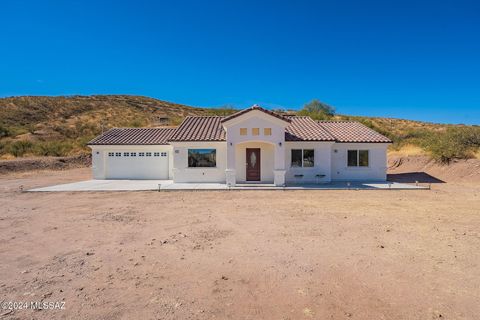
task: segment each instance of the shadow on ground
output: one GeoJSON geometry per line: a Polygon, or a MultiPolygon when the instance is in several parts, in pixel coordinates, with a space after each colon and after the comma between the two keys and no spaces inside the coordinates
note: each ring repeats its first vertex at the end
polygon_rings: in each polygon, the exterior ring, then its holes
{"type": "Polygon", "coordinates": [[[445,183],[445,181],[439,179],[424,172],[407,172],[409,173],[404,173],[388,174],[387,177],[388,181],[403,183],[413,183],[417,182],[422,183],[445,183]]]}

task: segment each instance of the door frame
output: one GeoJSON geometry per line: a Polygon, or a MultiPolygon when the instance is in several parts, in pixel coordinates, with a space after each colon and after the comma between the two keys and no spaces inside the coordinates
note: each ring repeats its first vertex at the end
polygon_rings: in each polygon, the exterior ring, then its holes
{"type": "Polygon", "coordinates": [[[261,148],[246,148],[245,151],[246,166],[245,169],[245,180],[248,182],[261,182],[261,148]],[[248,155],[252,152],[256,152],[256,153],[258,156],[257,163],[258,161],[258,179],[249,179],[248,170],[248,155]]]}

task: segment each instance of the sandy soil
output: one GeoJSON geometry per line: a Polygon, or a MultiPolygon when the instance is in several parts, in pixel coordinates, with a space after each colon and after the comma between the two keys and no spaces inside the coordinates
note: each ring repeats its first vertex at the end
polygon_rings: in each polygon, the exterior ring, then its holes
{"type": "Polygon", "coordinates": [[[19,173],[0,177],[0,301],[65,301],[66,310],[18,311],[0,310],[0,315],[8,319],[263,319],[478,319],[480,314],[480,185],[476,183],[437,183],[428,191],[272,191],[37,193],[20,192],[20,186],[26,188],[89,179],[89,168],[53,172],[19,173]]]}

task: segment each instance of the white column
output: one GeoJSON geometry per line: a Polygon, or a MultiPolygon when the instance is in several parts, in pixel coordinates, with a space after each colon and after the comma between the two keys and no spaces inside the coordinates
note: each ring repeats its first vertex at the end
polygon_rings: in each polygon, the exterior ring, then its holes
{"type": "Polygon", "coordinates": [[[235,186],[236,182],[236,175],[235,146],[236,146],[234,143],[227,141],[227,164],[225,172],[226,176],[226,184],[229,186],[235,186]]]}
{"type": "Polygon", "coordinates": [[[285,172],[286,174],[285,165],[285,144],[283,140],[282,142],[275,144],[274,169],[274,184],[277,186],[284,186],[285,184],[285,172]]]}

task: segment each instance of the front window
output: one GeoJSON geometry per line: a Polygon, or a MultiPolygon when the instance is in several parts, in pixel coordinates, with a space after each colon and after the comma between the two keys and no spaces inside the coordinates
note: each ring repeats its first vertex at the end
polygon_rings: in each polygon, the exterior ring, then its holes
{"type": "Polygon", "coordinates": [[[264,135],[267,136],[271,136],[272,134],[272,129],[270,128],[264,128],[264,135]]]}
{"type": "Polygon", "coordinates": [[[314,165],[314,150],[312,149],[304,149],[303,152],[303,167],[313,167],[314,165]]]}
{"type": "Polygon", "coordinates": [[[292,149],[291,152],[291,167],[313,167],[314,165],[314,150],[312,149],[292,149]]]}
{"type": "Polygon", "coordinates": [[[246,136],[247,134],[247,128],[240,128],[240,135],[242,136],[246,136]]]}
{"type": "Polygon", "coordinates": [[[188,149],[188,167],[216,167],[216,149],[188,149]]]}
{"type": "Polygon", "coordinates": [[[347,165],[350,167],[368,167],[369,165],[369,151],[367,150],[348,150],[347,153],[347,165]]]}
{"type": "Polygon", "coordinates": [[[291,152],[292,158],[291,163],[291,167],[302,167],[302,150],[300,149],[301,150],[292,149],[291,152]]]}
{"type": "Polygon", "coordinates": [[[254,136],[258,136],[259,134],[259,128],[252,128],[252,135],[254,136]]]}

